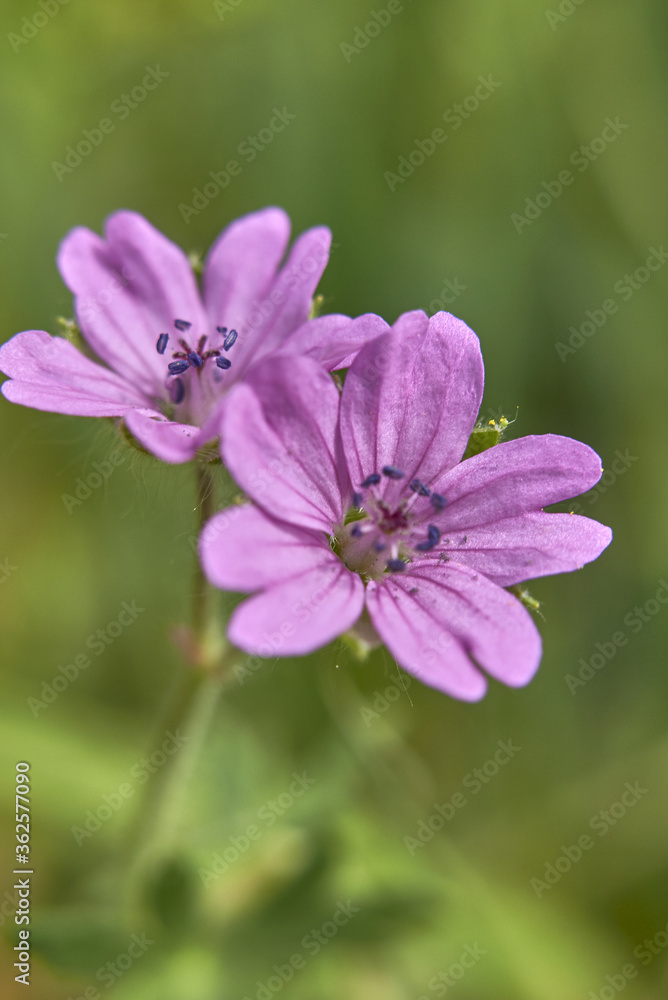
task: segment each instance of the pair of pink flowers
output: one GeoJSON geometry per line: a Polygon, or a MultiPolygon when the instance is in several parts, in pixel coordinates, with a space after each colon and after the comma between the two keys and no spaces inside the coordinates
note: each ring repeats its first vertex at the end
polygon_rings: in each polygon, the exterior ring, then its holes
{"type": "Polygon", "coordinates": [[[428,684],[466,701],[480,698],[487,688],[482,670],[509,685],[523,685],[534,675],[541,657],[541,639],[529,613],[507,587],[538,576],[573,570],[596,558],[611,540],[611,530],[583,516],[543,513],[543,507],[590,490],[602,474],[600,459],[586,444],[549,434],[503,443],[461,462],[483,398],[483,365],[477,336],[451,314],[405,313],[391,328],[378,316],[309,318],[314,293],[328,258],[330,232],[319,227],[300,236],[281,268],[289,237],[289,222],[282,210],[268,209],[238,220],[222,233],[206,258],[201,296],[188,257],[137,214],[119,211],[108,220],[105,241],[84,228],[69,233],[58,254],[61,273],[75,297],[76,316],[84,338],[101,363],[88,359],[68,341],[37,330],[20,333],[0,348],[0,367],[10,378],[1,389],[12,402],[63,413],[121,418],[135,439],[167,463],[188,461],[211,439],[220,438],[223,461],[251,502],[211,519],[200,540],[201,562],[212,584],[253,595],[234,612],[227,631],[231,642],[247,652],[266,656],[307,654],[355,626],[380,639],[402,666],[428,684]],[[348,368],[342,392],[327,372],[348,368]]]}

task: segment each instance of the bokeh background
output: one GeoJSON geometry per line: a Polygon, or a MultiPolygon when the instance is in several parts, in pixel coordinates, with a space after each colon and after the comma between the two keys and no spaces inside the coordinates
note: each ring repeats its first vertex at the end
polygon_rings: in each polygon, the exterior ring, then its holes
{"type": "Polygon", "coordinates": [[[188,618],[195,494],[189,469],[163,467],[127,449],[109,479],[69,512],[64,499],[120,446],[113,426],[23,409],[0,400],[3,445],[0,526],[2,663],[0,813],[2,820],[2,996],[25,996],[13,979],[14,762],[29,760],[33,777],[32,987],[34,1000],[114,995],[119,1000],[231,1000],[284,994],[299,1000],[413,1000],[455,992],[460,999],[573,1000],[617,995],[657,1000],[668,990],[666,639],[667,588],[665,410],[668,267],[637,271],[666,240],[666,7],[658,1],[411,0],[390,4],[253,0],[118,0],[101,4],[4,1],[2,9],[0,279],[2,340],[27,327],[57,332],[56,317],[73,311],[53,262],[59,239],[77,223],[99,231],[105,216],[121,206],[138,210],[185,249],[204,251],[229,220],[270,203],[285,206],[297,232],[320,222],[331,226],[336,247],[320,287],[327,312],[378,312],[391,322],[405,309],[451,310],[480,334],[486,365],[485,418],[518,416],[508,436],[556,431],[586,441],[601,454],[607,477],[579,508],[613,527],[614,544],[580,573],[532,582],[545,649],[540,673],[523,691],[492,684],[484,702],[464,705],[404,678],[382,650],[360,664],[339,644],[306,659],[269,661],[224,696],[192,777],[174,849],[133,923],[118,904],[128,875],[122,864],[140,796],[137,764],[162,741],[158,716],[181,668],[169,629],[188,618]],[[37,717],[28,703],[133,599],[145,611],[37,717]],[[134,793],[79,846],[72,831],[129,780],[134,793]],[[107,116],[115,130],[66,174],[52,166],[107,116]],[[277,108],[295,117],[250,163],[238,147],[268,126],[277,108]],[[182,209],[233,158],[242,172],[194,214],[182,209]],[[437,127],[448,135],[402,182],[387,178],[437,127]],[[124,116],[110,109],[145,77],[149,66],[168,75],[124,116]],[[417,833],[457,791],[467,800],[429,841],[416,847],[417,833]],[[209,878],[216,860],[254,822],[262,833],[221,875],[209,878]],[[493,92],[457,122],[455,107],[474,94],[480,77],[493,80],[493,92]],[[610,298],[618,309],[586,337],[576,332],[610,298]],[[127,952],[132,933],[154,942],[137,958],[103,969],[127,952]],[[531,202],[565,170],[574,178],[559,194],[531,202]],[[316,780],[287,807],[293,771],[316,780]],[[563,851],[587,833],[594,846],[570,864],[563,851]],[[326,937],[340,902],[354,909],[334,937],[326,937]],[[278,972],[297,953],[305,960],[287,984],[278,972]],[[499,740],[518,748],[493,774],[499,740]],[[633,805],[619,806],[626,783],[641,788],[633,805]],[[618,123],[614,142],[599,141],[608,118],[618,123]],[[322,946],[303,939],[326,924],[322,946]]]}

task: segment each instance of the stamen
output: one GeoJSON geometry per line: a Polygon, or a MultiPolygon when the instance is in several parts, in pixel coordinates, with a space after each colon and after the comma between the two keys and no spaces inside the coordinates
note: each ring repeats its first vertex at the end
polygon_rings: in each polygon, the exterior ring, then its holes
{"type": "Polygon", "coordinates": [[[441,533],[436,525],[429,525],[427,531],[427,540],[418,544],[415,546],[416,550],[423,552],[429,551],[437,545],[441,537],[441,533]]]}
{"type": "Polygon", "coordinates": [[[442,495],[435,492],[431,494],[431,503],[435,511],[439,512],[445,508],[447,504],[447,499],[442,495]]]}
{"type": "Polygon", "coordinates": [[[179,361],[181,360],[169,363],[168,368],[169,372],[173,375],[177,375],[181,374],[187,370],[189,366],[188,361],[179,361]]]}
{"type": "Polygon", "coordinates": [[[431,492],[420,480],[416,478],[411,481],[409,487],[412,491],[420,496],[425,497],[429,497],[431,492]]]}
{"type": "Polygon", "coordinates": [[[381,470],[384,475],[389,478],[394,480],[398,480],[404,478],[405,473],[398,469],[397,467],[389,465],[385,465],[381,470]]]}
{"type": "Polygon", "coordinates": [[[156,345],[157,354],[164,355],[169,339],[169,334],[163,333],[159,335],[156,345]]]}
{"type": "Polygon", "coordinates": [[[177,377],[172,380],[168,385],[168,389],[171,401],[176,405],[180,404],[183,400],[185,395],[185,387],[182,379],[177,377]]]}
{"type": "Polygon", "coordinates": [[[364,489],[377,484],[381,481],[381,476],[377,473],[371,473],[359,486],[364,489]]]}
{"type": "Polygon", "coordinates": [[[218,356],[216,359],[216,365],[221,369],[226,370],[231,368],[231,363],[229,359],[218,356]]]}
{"type": "Polygon", "coordinates": [[[221,326],[217,326],[216,329],[220,334],[224,336],[227,332],[228,328],[226,327],[221,326]]]}
{"type": "Polygon", "coordinates": [[[206,345],[207,335],[202,335],[199,340],[197,348],[197,352],[200,356],[203,354],[205,343],[206,345]]]}
{"type": "Polygon", "coordinates": [[[191,366],[195,368],[199,368],[203,365],[203,360],[198,353],[194,352],[189,352],[187,356],[188,361],[191,366]]]}
{"type": "Polygon", "coordinates": [[[404,572],[406,564],[403,560],[399,559],[389,559],[386,564],[387,569],[391,572],[404,572]]]}
{"type": "Polygon", "coordinates": [[[176,329],[182,332],[188,330],[193,325],[189,322],[181,319],[174,320],[174,325],[176,329]]]}
{"type": "Polygon", "coordinates": [[[226,336],[223,344],[223,348],[225,351],[229,351],[236,341],[238,335],[236,330],[232,329],[226,336]]]}
{"type": "Polygon", "coordinates": [[[352,505],[358,508],[362,506],[363,502],[363,496],[360,492],[355,492],[352,496],[352,505]]]}

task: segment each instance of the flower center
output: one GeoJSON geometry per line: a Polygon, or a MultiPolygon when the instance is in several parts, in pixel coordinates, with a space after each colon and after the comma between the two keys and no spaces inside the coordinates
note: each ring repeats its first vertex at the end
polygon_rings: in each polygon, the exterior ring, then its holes
{"type": "Polygon", "coordinates": [[[423,525],[429,510],[440,513],[448,503],[444,496],[431,490],[418,479],[411,480],[393,505],[381,497],[377,488],[384,477],[398,481],[406,479],[405,474],[398,467],[386,465],[380,473],[374,472],[367,476],[352,497],[352,505],[344,521],[334,536],[334,548],[346,567],[368,579],[378,579],[388,573],[403,572],[409,562],[434,549],[441,539],[441,532],[435,524],[428,524],[425,537],[423,525]]]}
{"type": "MultiPolygon", "coordinates": [[[[237,331],[233,329],[228,331],[227,327],[217,326],[216,330],[222,339],[219,348],[205,350],[208,335],[201,335],[194,348],[183,336],[178,338],[178,343],[182,350],[172,352],[173,361],[167,364],[167,378],[166,385],[170,400],[175,405],[181,404],[185,398],[186,388],[184,377],[190,369],[195,369],[198,377],[209,359],[214,358],[217,369],[228,370],[231,366],[231,360],[222,356],[221,351],[228,352],[237,340],[237,331]]],[[[156,343],[156,350],[159,355],[164,355],[170,338],[169,334],[161,332],[156,343]]],[[[192,326],[190,322],[180,319],[174,320],[174,326],[181,334],[185,334],[192,326]]]]}

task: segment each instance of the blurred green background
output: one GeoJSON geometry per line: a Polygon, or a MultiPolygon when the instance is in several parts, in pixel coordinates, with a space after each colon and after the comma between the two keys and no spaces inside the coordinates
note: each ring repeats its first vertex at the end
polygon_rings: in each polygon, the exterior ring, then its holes
{"type": "MultiPolygon", "coordinates": [[[[93,421],[45,414],[0,402],[4,444],[0,526],[2,666],[0,812],[3,824],[0,910],[4,933],[13,929],[14,762],[31,762],[33,791],[32,993],[35,1000],[113,995],[120,1000],[261,1000],[281,992],[299,1000],[414,1000],[454,992],[462,1000],[571,1000],[593,997],[663,998],[668,988],[666,644],[668,609],[653,598],[666,578],[665,350],[668,268],[637,271],[668,236],[664,191],[668,140],[665,5],[658,0],[537,3],[526,0],[403,0],[403,4],[250,0],[72,3],[4,1],[2,16],[0,299],[3,340],[26,327],[56,331],[55,317],[73,311],[53,262],[58,242],[76,224],[100,230],[104,217],[121,206],[138,210],[185,249],[204,251],[230,219],[272,203],[287,208],[297,232],[320,222],[331,226],[336,247],[321,285],[326,312],[378,312],[391,322],[409,308],[450,309],[479,333],[486,365],[485,418],[519,414],[509,436],[553,432],[583,439],[601,454],[607,477],[580,509],[613,527],[614,545],[584,571],[530,584],[541,605],[545,655],[537,678],[523,691],[492,684],[484,702],[463,705],[413,681],[406,691],[390,656],[382,651],[360,664],[339,644],[306,659],[272,661],[226,693],[189,786],[176,849],[135,923],[121,920],[122,860],[140,796],[138,762],[164,740],[156,719],[181,667],[168,632],[188,616],[195,497],[189,469],[163,467],[128,450],[105,484],[68,512],[63,499],[119,446],[112,427],[93,421]],[[36,718],[28,703],[132,600],[147,610],[36,718]],[[115,129],[60,181],[52,165],[106,116],[115,129]],[[233,158],[242,171],[196,215],[179,209],[233,158]],[[129,781],[133,793],[79,846],[72,831],[129,781]],[[238,146],[267,127],[276,107],[296,117],[249,163],[238,146]],[[149,66],[169,75],[125,116],[109,109],[145,77],[149,66]],[[218,877],[207,875],[222,855],[253,823],[262,834],[218,877]],[[414,152],[438,127],[448,136],[423,162],[414,152]],[[287,806],[294,771],[316,781],[287,806]],[[465,800],[442,825],[436,810],[459,791],[465,800]],[[155,942],[126,966],[132,933],[155,942]],[[519,748],[494,774],[499,739],[519,748]],[[352,914],[330,939],[332,917],[349,900],[352,914]],[[645,790],[633,805],[614,805],[636,781],[645,790]],[[413,151],[413,171],[401,182],[388,178],[413,151]],[[491,78],[494,91],[475,107],[479,77],[491,78]],[[597,310],[609,299],[619,308],[596,327],[597,310]],[[594,844],[579,860],[572,846],[587,833],[594,844]],[[620,123],[613,142],[600,141],[608,118],[620,123]],[[574,178],[557,195],[562,170],[574,178]],[[288,980],[290,958],[304,959],[288,980]]],[[[2,941],[3,997],[24,996],[14,977],[11,933],[2,941]]]]}

